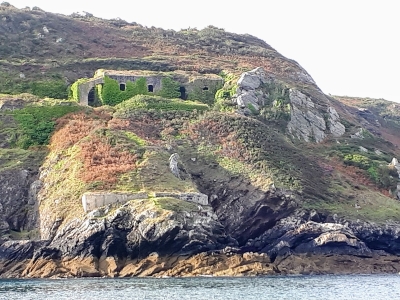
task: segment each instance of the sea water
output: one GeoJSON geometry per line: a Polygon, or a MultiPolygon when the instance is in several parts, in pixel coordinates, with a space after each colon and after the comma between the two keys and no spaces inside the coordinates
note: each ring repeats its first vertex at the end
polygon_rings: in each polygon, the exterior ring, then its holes
{"type": "Polygon", "coordinates": [[[27,299],[54,299],[58,300],[71,299],[142,299],[176,299],[183,300],[188,299],[192,300],[203,299],[207,300],[216,299],[226,300],[233,299],[259,300],[264,299],[278,299],[297,300],[308,299],[339,300],[343,299],[390,300],[400,299],[400,275],[352,275],[340,276],[316,275],[314,276],[275,276],[243,278],[221,277],[167,278],[151,278],[108,279],[104,278],[74,279],[24,279],[16,280],[10,279],[0,280],[0,299],[16,299],[20,300],[27,299]]]}

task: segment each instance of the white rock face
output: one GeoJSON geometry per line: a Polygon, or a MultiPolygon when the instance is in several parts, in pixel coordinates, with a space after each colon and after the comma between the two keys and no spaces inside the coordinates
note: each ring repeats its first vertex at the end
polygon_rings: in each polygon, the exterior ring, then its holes
{"type": "MultiPolygon", "coordinates": [[[[334,107],[328,107],[327,111],[321,111],[321,108],[317,107],[310,97],[306,95],[299,90],[295,89],[289,89],[290,111],[290,120],[287,126],[289,133],[293,136],[308,142],[315,141],[316,143],[323,141],[327,134],[329,133],[336,137],[342,136],[345,132],[345,127],[340,121],[340,117],[334,107]]],[[[251,71],[243,73],[237,83],[238,87],[236,96],[234,100],[239,108],[239,112],[245,114],[251,114],[259,111],[265,104],[267,100],[274,100],[269,98],[270,96],[267,91],[263,88],[263,84],[268,83],[273,83],[274,79],[269,78],[263,68],[259,67],[251,71]]],[[[311,77],[306,80],[313,82],[311,77]]],[[[309,76],[305,71],[305,75],[309,76]]]]}
{"type": "Polygon", "coordinates": [[[339,122],[340,118],[337,112],[333,107],[329,107],[328,109],[328,113],[329,117],[328,116],[329,127],[330,131],[333,136],[338,137],[342,136],[345,132],[345,126],[341,123],[339,122]]]}
{"type": "Polygon", "coordinates": [[[291,89],[289,92],[289,95],[292,106],[291,113],[291,119],[288,124],[287,128],[290,133],[300,139],[302,139],[308,142],[314,139],[317,143],[322,141],[326,136],[325,132],[326,128],[326,124],[324,119],[320,112],[315,108],[315,104],[311,100],[311,99],[299,91],[291,89]]]}
{"type": "Polygon", "coordinates": [[[177,153],[175,153],[171,155],[169,159],[169,166],[171,171],[174,175],[175,177],[180,178],[179,170],[178,166],[179,156],[177,153]]]}
{"type": "Polygon", "coordinates": [[[359,150],[362,152],[363,152],[367,153],[368,151],[369,150],[362,146],[359,146],[359,150]]]}
{"type": "Polygon", "coordinates": [[[260,88],[262,83],[266,82],[265,70],[260,67],[255,69],[248,72],[243,73],[237,82],[238,86],[237,95],[235,99],[239,109],[246,110],[251,106],[253,110],[259,111],[260,106],[264,104],[264,100],[265,96],[260,88]]]}
{"type": "MultiPolygon", "coordinates": [[[[400,165],[397,159],[395,158],[394,157],[389,165],[390,166],[395,167],[397,171],[399,179],[400,179],[400,165]]],[[[400,199],[400,182],[398,182],[396,190],[397,198],[399,201],[400,199]]]]}

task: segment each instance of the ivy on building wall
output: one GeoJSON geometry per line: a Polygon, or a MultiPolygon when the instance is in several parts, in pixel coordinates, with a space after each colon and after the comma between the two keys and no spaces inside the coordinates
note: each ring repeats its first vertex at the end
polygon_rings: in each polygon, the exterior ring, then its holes
{"type": "Polygon", "coordinates": [[[80,78],[71,85],[68,91],[68,99],[74,100],[78,102],[79,102],[79,85],[88,81],[88,79],[84,78],[80,78]]]}
{"type": "Polygon", "coordinates": [[[207,90],[205,90],[203,86],[199,86],[195,87],[192,91],[188,93],[188,95],[187,99],[190,100],[194,100],[199,101],[206,104],[210,106],[213,106],[215,102],[215,95],[217,91],[221,88],[222,88],[222,84],[217,84],[214,86],[209,86],[207,90]]]}
{"type": "Polygon", "coordinates": [[[169,77],[166,77],[161,79],[162,86],[161,90],[157,93],[159,96],[166,98],[178,98],[181,96],[180,89],[180,83],[176,81],[175,81],[169,77]]]}
{"type": "Polygon", "coordinates": [[[125,90],[121,90],[118,81],[117,81],[106,76],[104,78],[104,83],[102,88],[98,89],[99,93],[99,98],[104,105],[109,105],[113,106],[133,97],[134,96],[139,94],[144,95],[148,94],[147,87],[146,78],[140,78],[134,82],[128,81],[125,86],[125,90]]]}

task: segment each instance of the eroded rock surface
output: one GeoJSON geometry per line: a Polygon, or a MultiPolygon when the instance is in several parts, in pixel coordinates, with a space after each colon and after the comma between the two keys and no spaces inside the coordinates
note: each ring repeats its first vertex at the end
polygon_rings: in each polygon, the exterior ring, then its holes
{"type": "MultiPolygon", "coordinates": [[[[345,127],[340,121],[340,117],[334,107],[330,106],[326,107],[318,104],[318,100],[313,99],[299,89],[287,87],[290,105],[290,120],[287,125],[288,132],[293,136],[308,142],[313,141],[318,143],[324,140],[329,133],[336,137],[342,136],[345,132],[345,127]]],[[[257,68],[253,70],[242,74],[237,83],[238,87],[237,94],[234,98],[240,113],[251,115],[260,112],[263,106],[268,105],[268,100],[272,100],[272,106],[277,105],[276,99],[272,99],[266,88],[266,84],[272,85],[278,83],[275,79],[268,76],[263,68],[257,68]]]]}

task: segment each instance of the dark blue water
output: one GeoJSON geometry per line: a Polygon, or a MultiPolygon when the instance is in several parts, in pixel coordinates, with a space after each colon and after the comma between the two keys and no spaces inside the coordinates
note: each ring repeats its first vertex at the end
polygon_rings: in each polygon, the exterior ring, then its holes
{"type": "Polygon", "coordinates": [[[254,299],[258,300],[265,299],[285,299],[289,300],[308,299],[338,300],[342,299],[373,300],[393,300],[400,299],[400,275],[352,275],[350,276],[296,276],[241,278],[214,278],[210,277],[184,278],[166,278],[162,279],[146,278],[114,279],[61,279],[57,280],[37,279],[11,280],[0,280],[0,299],[54,299],[58,300],[69,299],[160,299],[174,299],[185,300],[204,299],[208,300],[215,299],[227,300],[232,299],[254,299]]]}

